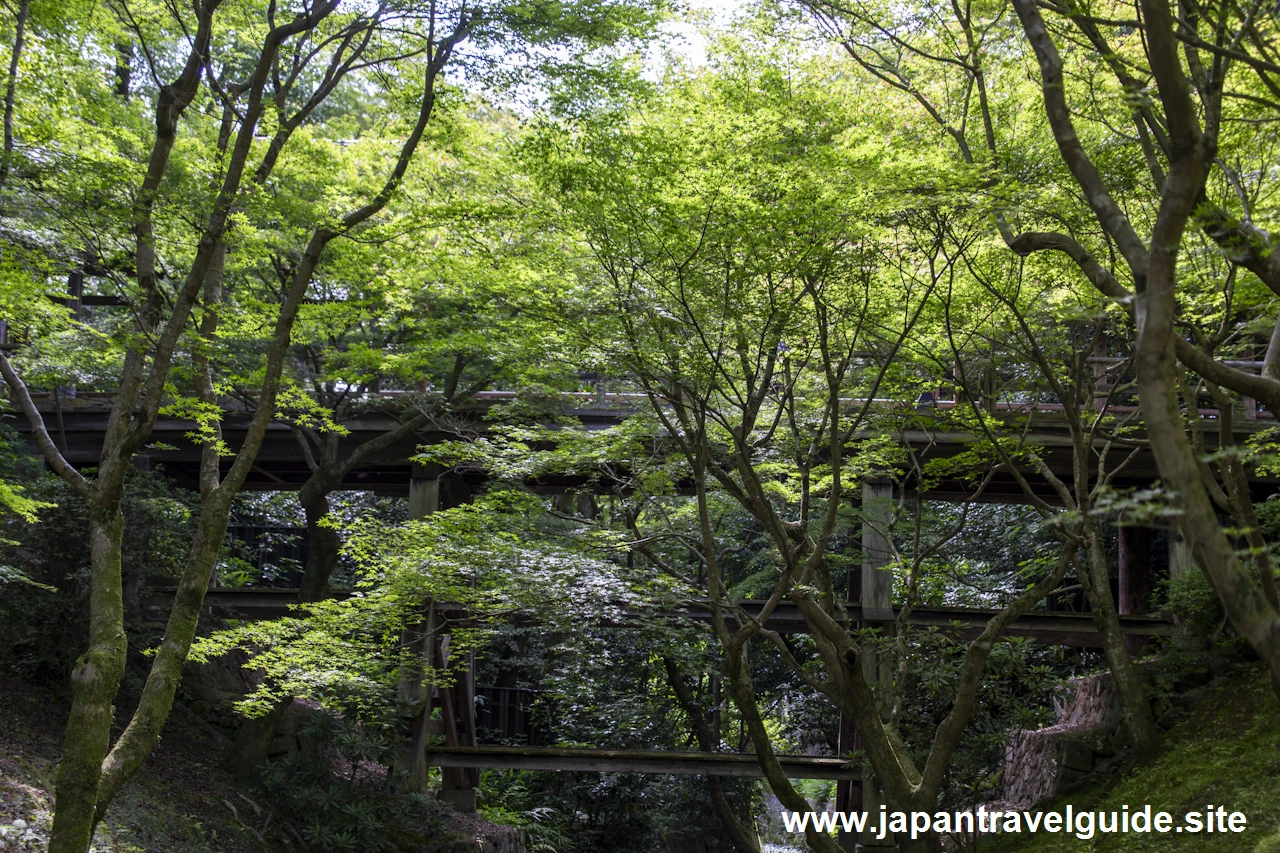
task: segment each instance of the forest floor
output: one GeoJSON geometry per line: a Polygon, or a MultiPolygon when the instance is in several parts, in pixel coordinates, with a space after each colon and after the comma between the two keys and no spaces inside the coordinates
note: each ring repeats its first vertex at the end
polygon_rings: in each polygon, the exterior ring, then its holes
{"type": "MultiPolygon", "coordinates": [[[[208,736],[175,715],[151,758],[120,793],[95,841],[94,849],[101,853],[256,853],[262,849],[232,813],[228,803],[244,814],[253,808],[239,796],[241,785],[214,763],[221,752],[208,736]]],[[[49,693],[13,681],[0,682],[0,852],[11,853],[42,850],[52,809],[53,779],[65,716],[65,703],[49,693]]]]}
{"type": "Polygon", "coordinates": [[[1276,794],[1280,786],[1280,705],[1266,677],[1257,671],[1215,690],[1185,721],[1168,732],[1161,757],[1148,766],[1139,767],[1096,788],[1073,793],[1043,809],[1064,812],[1069,802],[1075,810],[1120,811],[1126,803],[1132,811],[1150,804],[1153,812],[1166,811],[1172,814],[1176,825],[1188,811],[1203,811],[1207,804],[1224,806],[1228,812],[1239,811],[1247,816],[1247,829],[1239,834],[1145,834],[1131,833],[1099,835],[1085,841],[1066,833],[1009,835],[989,840],[980,846],[981,853],[1083,853],[1087,851],[1203,853],[1218,851],[1240,853],[1280,853],[1280,798],[1276,794]]]}
{"type": "MultiPolygon", "coordinates": [[[[122,789],[95,837],[92,853],[260,853],[282,849],[265,829],[275,815],[245,795],[259,796],[222,767],[225,744],[176,706],[166,725],[161,740],[145,764],[122,789]]],[[[44,853],[52,817],[54,779],[68,703],[56,694],[15,681],[0,679],[0,853],[44,853]]],[[[454,814],[449,828],[430,849],[438,851],[470,849],[476,838],[491,838],[511,831],[472,815],[454,814]]]]}
{"type": "MultiPolygon", "coordinates": [[[[1127,803],[1132,811],[1145,805],[1177,816],[1214,804],[1247,814],[1248,829],[1240,834],[1099,834],[1085,841],[1063,833],[995,837],[982,844],[980,853],[1083,853],[1087,851],[1195,853],[1221,851],[1280,852],[1280,706],[1265,676],[1257,671],[1216,690],[1185,721],[1168,733],[1161,758],[1097,787],[1068,795],[1045,809],[1063,812],[1069,802],[1075,810],[1118,811],[1127,803]]],[[[97,853],[255,853],[263,849],[237,817],[252,814],[253,806],[241,796],[242,787],[216,763],[221,751],[207,734],[175,714],[153,756],[123,790],[94,846],[97,853]]],[[[54,695],[14,682],[0,682],[0,853],[21,853],[42,850],[52,804],[52,785],[65,707],[54,695]]]]}

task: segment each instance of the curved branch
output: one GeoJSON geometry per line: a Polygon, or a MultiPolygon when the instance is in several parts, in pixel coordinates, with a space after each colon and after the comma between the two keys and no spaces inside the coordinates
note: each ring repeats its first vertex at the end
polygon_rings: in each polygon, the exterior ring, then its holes
{"type": "Polygon", "coordinates": [[[92,494],[92,484],[73,466],[69,463],[58,449],[47,428],[43,418],[36,407],[27,387],[4,354],[0,353],[0,372],[31,426],[36,440],[52,469],[84,498],[89,498],[92,494]]]}
{"type": "MultiPolygon", "coordinates": [[[[1022,257],[1038,251],[1059,251],[1071,258],[1099,292],[1115,301],[1133,318],[1135,309],[1133,293],[1118,282],[1112,273],[1102,266],[1091,253],[1074,238],[1064,234],[1053,232],[1023,232],[1008,242],[1009,247],[1022,257]]],[[[1224,364],[1181,337],[1175,335],[1173,343],[1177,359],[1204,378],[1244,395],[1263,402],[1270,411],[1280,412],[1280,380],[1269,375],[1259,375],[1224,364]]],[[[1277,359],[1280,363],[1280,340],[1277,340],[1277,359]]]]}
{"type": "Polygon", "coordinates": [[[1137,280],[1141,280],[1146,275],[1147,249],[1128,219],[1112,197],[1096,167],[1085,151],[1076,131],[1066,98],[1062,59],[1033,0],[1012,0],[1026,36],[1038,60],[1042,76],[1041,87],[1047,116],[1062,157],[1083,192],[1088,203],[1103,228],[1114,240],[1137,280]]]}

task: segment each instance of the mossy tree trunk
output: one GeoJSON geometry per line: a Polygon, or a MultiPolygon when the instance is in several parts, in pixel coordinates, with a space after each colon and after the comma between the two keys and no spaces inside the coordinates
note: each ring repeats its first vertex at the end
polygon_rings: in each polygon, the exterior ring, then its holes
{"type": "Polygon", "coordinates": [[[126,663],[127,643],[123,622],[123,602],[121,586],[121,545],[124,521],[118,502],[90,508],[90,548],[91,554],[89,647],[77,662],[72,674],[72,707],[66,727],[61,760],[56,775],[55,800],[55,831],[48,847],[52,853],[79,853],[90,846],[102,762],[108,752],[114,708],[113,703],[126,663]]]}

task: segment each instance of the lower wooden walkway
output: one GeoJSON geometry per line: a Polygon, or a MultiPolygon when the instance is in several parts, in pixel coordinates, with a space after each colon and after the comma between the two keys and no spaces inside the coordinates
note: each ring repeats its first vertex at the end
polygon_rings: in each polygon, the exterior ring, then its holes
{"type": "MultiPolygon", "coordinates": [[[[1004,636],[1025,637],[1043,644],[1076,647],[1098,647],[1102,642],[1090,614],[1066,611],[1032,610],[1013,621],[1004,636]]],[[[267,619],[285,617],[298,600],[296,589],[238,588],[208,590],[205,599],[206,606],[224,610],[228,616],[251,619],[267,619]]],[[[908,622],[919,629],[933,627],[962,639],[973,639],[999,611],[987,608],[916,606],[911,613],[908,622]]],[[[1142,638],[1173,635],[1174,625],[1162,616],[1120,615],[1119,620],[1122,634],[1142,638]]],[[[774,610],[765,627],[780,633],[806,633],[808,629],[797,607],[790,602],[783,602],[774,610]]],[[[892,622],[900,612],[900,607],[878,610],[850,604],[845,608],[849,618],[864,624],[892,622]]],[[[689,602],[687,610],[668,614],[704,621],[710,618],[707,602],[689,602]]],[[[153,588],[148,590],[149,602],[167,605],[172,599],[173,589],[153,588]]],[[[750,616],[758,614],[763,602],[745,601],[740,604],[750,616]]],[[[443,614],[451,618],[463,617],[460,612],[443,614]]]]}
{"type": "MultiPolygon", "coordinates": [[[[432,746],[427,749],[428,764],[441,767],[539,770],[598,773],[603,772],[751,777],[764,777],[756,756],[749,754],[655,751],[482,745],[478,746],[432,746]]],[[[859,780],[859,770],[842,758],[778,755],[777,758],[788,778],[801,779],[859,780]]]]}
{"type": "MultiPolygon", "coordinates": [[[[1010,623],[1003,636],[1028,638],[1042,644],[1076,647],[1101,647],[1101,639],[1091,614],[1071,611],[1030,610],[1010,623]]],[[[952,606],[918,606],[912,607],[907,623],[916,628],[935,628],[959,639],[973,640],[1000,611],[996,609],[952,606]]],[[[1157,615],[1119,615],[1120,628],[1123,635],[1144,638],[1173,635],[1175,629],[1170,619],[1157,615]]],[[[809,629],[798,607],[789,600],[779,604],[766,623],[766,628],[782,633],[807,633],[809,629]]],[[[850,603],[844,606],[848,619],[866,625],[893,623],[902,611],[901,605],[877,609],[850,603]]],[[[699,621],[711,618],[706,602],[692,602],[686,615],[699,621]]],[[[749,616],[757,617],[763,602],[746,601],[739,603],[749,616]]]]}
{"type": "MultiPolygon", "coordinates": [[[[474,810],[474,789],[480,768],[600,773],[604,772],[747,777],[764,777],[756,755],[746,754],[489,745],[476,745],[473,674],[464,673],[457,696],[452,688],[440,688],[441,708],[465,724],[443,745],[427,746],[427,764],[444,769],[447,798],[462,810],[474,810]]],[[[1011,623],[1005,635],[1025,637],[1044,644],[1089,647],[1100,646],[1100,637],[1090,613],[1033,610],[1011,623]]],[[[296,589],[241,588],[208,590],[204,604],[229,616],[252,619],[272,619],[288,615],[298,600],[296,589]]],[[[777,759],[788,778],[838,780],[844,805],[854,802],[861,783],[858,769],[842,758],[779,755],[777,759]]],[[[998,612],[994,609],[953,607],[915,607],[907,621],[917,628],[934,628],[967,640],[977,635],[998,612]]],[[[1140,639],[1173,634],[1173,624],[1162,616],[1120,616],[1122,633],[1140,639]]],[[[805,633],[808,629],[796,605],[784,601],[772,613],[765,626],[782,633],[805,633]]],[[[869,625],[892,623],[902,608],[871,608],[850,602],[845,605],[845,616],[856,624],[869,625]]],[[[686,602],[686,610],[662,615],[706,621],[711,616],[708,601],[686,602]]],[[[164,605],[172,601],[173,589],[148,588],[147,604],[164,605]]],[[[437,603],[434,612],[446,621],[466,621],[466,612],[437,603]]],[[[762,601],[739,602],[747,617],[759,615],[762,601]]]]}

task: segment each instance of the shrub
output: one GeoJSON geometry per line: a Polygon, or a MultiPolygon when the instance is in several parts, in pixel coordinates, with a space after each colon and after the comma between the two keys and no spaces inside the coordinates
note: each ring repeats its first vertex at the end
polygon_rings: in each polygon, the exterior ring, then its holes
{"type": "Polygon", "coordinates": [[[425,794],[408,791],[384,768],[392,763],[393,744],[380,732],[320,711],[310,715],[299,729],[305,746],[269,763],[262,782],[277,812],[292,825],[310,850],[326,853],[356,851],[371,853],[409,853],[431,843],[449,823],[445,807],[425,794]]]}

